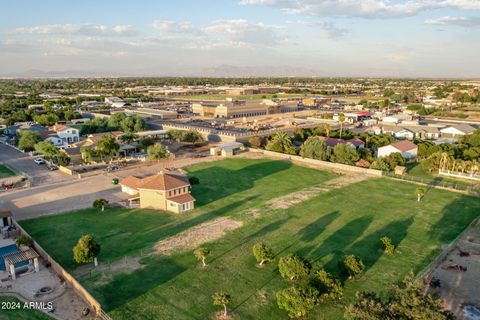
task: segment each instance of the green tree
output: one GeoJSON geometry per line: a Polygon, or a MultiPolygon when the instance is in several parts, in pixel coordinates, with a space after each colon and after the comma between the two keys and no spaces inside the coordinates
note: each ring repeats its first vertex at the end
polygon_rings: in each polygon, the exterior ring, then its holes
{"type": "Polygon", "coordinates": [[[305,261],[298,256],[293,254],[289,254],[284,256],[279,259],[279,263],[278,265],[279,271],[282,277],[287,279],[294,280],[306,278],[309,274],[311,268],[308,262],[305,261]]]}
{"type": "Polygon", "coordinates": [[[169,138],[178,142],[182,141],[185,132],[181,130],[169,130],[168,133],[169,138]]]}
{"type": "Polygon", "coordinates": [[[163,145],[158,142],[153,145],[149,146],[147,149],[148,158],[151,160],[157,160],[164,159],[168,158],[169,154],[169,152],[167,148],[163,145]]]}
{"type": "Polygon", "coordinates": [[[342,298],[343,294],[343,288],[341,282],[333,276],[333,275],[322,269],[315,272],[311,281],[312,286],[319,290],[321,300],[333,300],[342,298]]]}
{"type": "Polygon", "coordinates": [[[302,287],[293,286],[276,293],[276,300],[279,308],[285,310],[290,318],[299,318],[304,317],[317,305],[319,292],[314,288],[310,286],[306,286],[302,287]]]}
{"type": "Polygon", "coordinates": [[[139,132],[147,129],[147,127],[146,123],[144,119],[140,117],[137,117],[135,121],[134,130],[134,132],[139,132]]]}
{"type": "Polygon", "coordinates": [[[356,275],[362,272],[365,267],[364,264],[360,258],[354,255],[349,255],[344,257],[344,258],[340,263],[340,267],[343,272],[347,275],[349,279],[351,279],[356,275]]]}
{"type": "Polygon", "coordinates": [[[37,115],[34,117],[34,121],[44,126],[51,126],[55,124],[59,121],[59,117],[56,114],[52,113],[47,113],[45,114],[37,115]]]}
{"type": "Polygon", "coordinates": [[[113,136],[109,134],[107,134],[100,138],[96,145],[95,150],[98,155],[103,159],[104,157],[108,157],[113,158],[113,156],[117,155],[120,147],[113,136]]]}
{"type": "Polygon", "coordinates": [[[417,201],[419,202],[424,196],[426,192],[425,188],[421,187],[417,187],[415,193],[417,196],[417,201]]]}
{"type": "Polygon", "coordinates": [[[256,243],[253,247],[253,253],[256,259],[260,266],[261,266],[266,262],[272,261],[274,257],[272,249],[268,247],[265,243],[256,243]]]}
{"type": "Polygon", "coordinates": [[[345,120],[345,114],[343,113],[339,113],[338,118],[339,123],[340,121],[340,138],[342,138],[343,126],[343,124],[345,120]]]}
{"type": "Polygon", "coordinates": [[[130,143],[135,140],[139,138],[140,137],[136,134],[131,132],[125,132],[127,133],[123,133],[120,137],[120,140],[125,143],[130,143]]]}
{"type": "Polygon", "coordinates": [[[62,151],[52,157],[52,161],[56,164],[62,166],[67,166],[69,165],[71,160],[70,157],[64,152],[62,151]]]}
{"type": "Polygon", "coordinates": [[[108,120],[108,126],[112,128],[119,129],[121,129],[121,124],[124,119],[127,118],[126,114],[122,112],[116,112],[112,114],[108,120]]]}
{"type": "Polygon", "coordinates": [[[19,133],[18,148],[24,151],[32,151],[35,149],[35,145],[42,139],[38,133],[32,131],[21,130],[19,133]]]}
{"type": "Polygon", "coordinates": [[[443,301],[439,298],[431,295],[425,291],[420,281],[413,276],[413,274],[408,274],[399,285],[394,285],[384,293],[366,292],[358,292],[356,301],[345,308],[345,318],[349,320],[385,320],[408,319],[450,320],[456,319],[453,314],[443,308],[443,301]]]}
{"type": "Polygon", "coordinates": [[[346,144],[337,144],[333,149],[333,156],[331,157],[334,162],[350,165],[354,165],[360,158],[360,157],[355,148],[350,145],[346,144]]]}
{"type": "Polygon", "coordinates": [[[206,248],[202,248],[202,247],[194,251],[194,254],[197,259],[202,262],[202,266],[205,267],[206,267],[206,257],[210,254],[210,250],[206,248]]]}
{"type": "Polygon", "coordinates": [[[93,162],[93,159],[95,155],[95,151],[89,146],[85,146],[81,148],[81,154],[83,161],[87,164],[89,164],[93,162]]]}
{"type": "Polygon", "coordinates": [[[87,234],[82,236],[78,241],[76,245],[73,249],[73,255],[75,263],[86,263],[93,262],[100,252],[101,247],[96,240],[92,235],[87,234]]]}
{"type": "Polygon", "coordinates": [[[384,250],[385,253],[389,254],[393,254],[395,248],[390,238],[386,236],[385,236],[380,239],[381,248],[384,250]]]}
{"type": "Polygon", "coordinates": [[[316,136],[312,136],[307,139],[301,147],[300,154],[302,157],[314,159],[326,161],[330,158],[330,150],[322,137],[316,136]]]}
{"type": "Polygon", "coordinates": [[[227,306],[231,301],[231,297],[230,295],[223,292],[215,292],[212,296],[213,304],[216,305],[223,306],[224,310],[224,317],[227,317],[228,313],[227,312],[227,306]]]}
{"type": "Polygon", "coordinates": [[[99,209],[101,209],[102,213],[105,209],[105,207],[107,207],[109,203],[109,201],[105,199],[101,198],[97,199],[93,202],[93,207],[99,209]]]}
{"type": "Polygon", "coordinates": [[[54,145],[51,141],[40,141],[42,142],[38,142],[35,146],[35,150],[40,153],[47,159],[51,159],[60,154],[60,152],[59,148],[54,145]]]}
{"type": "Polygon", "coordinates": [[[204,138],[203,137],[198,131],[194,130],[190,130],[186,132],[185,132],[182,137],[182,142],[187,142],[195,144],[195,143],[199,143],[204,142],[204,138]]]}
{"type": "Polygon", "coordinates": [[[288,154],[296,154],[294,147],[293,149],[292,140],[291,138],[287,133],[283,132],[276,132],[276,133],[272,135],[270,140],[267,144],[265,148],[266,150],[270,151],[283,153],[288,154]]]}

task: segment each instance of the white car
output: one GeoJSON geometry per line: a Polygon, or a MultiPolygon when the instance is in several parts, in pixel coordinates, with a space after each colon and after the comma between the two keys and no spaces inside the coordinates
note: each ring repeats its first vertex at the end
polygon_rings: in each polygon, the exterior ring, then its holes
{"type": "Polygon", "coordinates": [[[37,158],[33,160],[35,161],[34,162],[38,165],[45,164],[45,161],[41,158],[37,158]]]}

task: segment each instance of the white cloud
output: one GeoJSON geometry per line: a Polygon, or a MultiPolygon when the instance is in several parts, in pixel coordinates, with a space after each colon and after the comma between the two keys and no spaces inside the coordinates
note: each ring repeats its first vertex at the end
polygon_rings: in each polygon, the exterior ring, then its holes
{"type": "Polygon", "coordinates": [[[252,23],[243,19],[233,19],[231,20],[216,20],[206,25],[198,26],[194,26],[189,22],[178,22],[167,20],[157,20],[152,23],[152,27],[159,31],[159,36],[151,40],[165,44],[175,44],[183,47],[204,49],[254,47],[271,47],[283,43],[287,41],[286,37],[277,32],[284,27],[276,25],[269,25],[261,23],[252,23]]]}
{"type": "Polygon", "coordinates": [[[424,24],[439,26],[458,26],[467,28],[474,27],[480,27],[480,17],[459,17],[445,16],[435,19],[431,19],[425,20],[424,24]]]}
{"type": "Polygon", "coordinates": [[[397,18],[415,15],[423,11],[442,8],[475,9],[480,9],[480,0],[407,0],[402,2],[386,0],[240,0],[240,4],[247,5],[261,5],[279,8],[284,11],[291,14],[305,14],[317,16],[328,16],[357,17],[373,19],[378,18],[397,18]]]}
{"type": "Polygon", "coordinates": [[[113,27],[109,27],[104,25],[96,25],[87,23],[85,24],[60,24],[42,25],[31,27],[16,28],[12,33],[21,34],[56,35],[68,35],[91,36],[134,36],[138,33],[128,25],[118,25],[113,27]]]}

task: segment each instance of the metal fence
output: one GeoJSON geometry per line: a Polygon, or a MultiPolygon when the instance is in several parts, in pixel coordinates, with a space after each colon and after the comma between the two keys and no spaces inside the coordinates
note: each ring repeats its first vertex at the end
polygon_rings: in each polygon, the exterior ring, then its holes
{"type": "Polygon", "coordinates": [[[471,184],[456,182],[445,181],[440,177],[431,179],[423,178],[415,176],[407,175],[401,175],[390,172],[384,172],[383,175],[392,178],[425,185],[432,188],[447,189],[451,190],[460,191],[470,195],[480,196],[480,184],[471,184]]]}

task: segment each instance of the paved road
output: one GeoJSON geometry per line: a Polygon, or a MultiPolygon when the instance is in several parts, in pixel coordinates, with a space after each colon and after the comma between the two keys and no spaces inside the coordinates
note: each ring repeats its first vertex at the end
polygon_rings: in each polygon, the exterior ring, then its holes
{"type": "MultiPolygon", "coordinates": [[[[6,208],[11,209],[15,219],[20,220],[28,219],[46,215],[50,215],[87,208],[91,207],[94,200],[100,198],[106,198],[110,203],[114,203],[126,200],[128,195],[121,192],[121,186],[111,184],[112,178],[116,177],[121,179],[129,175],[137,175],[144,176],[154,174],[165,168],[178,168],[196,163],[212,161],[219,159],[219,157],[206,157],[204,158],[182,158],[169,161],[162,161],[154,163],[146,163],[142,166],[134,168],[128,168],[112,173],[100,172],[96,175],[84,178],[80,180],[76,179],[61,180],[20,190],[12,191],[0,194],[0,208],[6,208]]],[[[24,166],[31,166],[29,162],[24,166]]],[[[32,167],[37,170],[36,165],[32,167]]],[[[51,178],[42,178],[43,179],[53,179],[51,178]]]]}
{"type": "Polygon", "coordinates": [[[58,171],[49,171],[45,165],[39,165],[35,164],[30,156],[19,151],[9,146],[0,143],[0,162],[7,165],[19,173],[24,173],[31,177],[33,186],[39,185],[55,183],[63,181],[72,181],[74,178],[58,171]]]}
{"type": "Polygon", "coordinates": [[[128,195],[121,192],[120,186],[111,184],[112,175],[106,174],[100,175],[79,180],[65,181],[8,192],[0,194],[0,208],[6,208],[11,210],[15,219],[20,220],[82,209],[91,207],[94,200],[100,198],[104,198],[113,203],[127,199],[128,195]]]}

